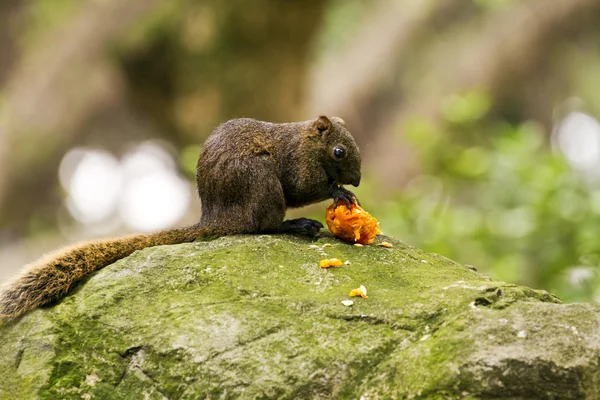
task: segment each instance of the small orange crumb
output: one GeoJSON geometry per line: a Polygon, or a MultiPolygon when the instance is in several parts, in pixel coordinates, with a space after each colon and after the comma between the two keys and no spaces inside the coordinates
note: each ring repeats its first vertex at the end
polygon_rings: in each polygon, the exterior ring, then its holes
{"type": "Polygon", "coordinates": [[[362,284],[358,289],[354,289],[350,291],[349,296],[352,297],[357,297],[359,296],[363,298],[368,298],[367,293],[367,289],[362,284]]]}
{"type": "Polygon", "coordinates": [[[326,211],[326,222],[330,231],[336,236],[345,241],[353,243],[368,244],[373,243],[376,235],[380,233],[378,228],[379,224],[377,220],[357,204],[351,204],[349,209],[343,201],[339,200],[335,209],[333,204],[328,207],[326,211]]]}
{"type": "Polygon", "coordinates": [[[320,260],[320,267],[323,268],[327,268],[340,266],[342,265],[342,261],[339,259],[334,258],[332,259],[324,259],[320,260]]]}
{"type": "Polygon", "coordinates": [[[377,246],[382,247],[388,248],[392,248],[393,246],[393,245],[387,242],[382,242],[378,244],[377,245],[377,246]]]}

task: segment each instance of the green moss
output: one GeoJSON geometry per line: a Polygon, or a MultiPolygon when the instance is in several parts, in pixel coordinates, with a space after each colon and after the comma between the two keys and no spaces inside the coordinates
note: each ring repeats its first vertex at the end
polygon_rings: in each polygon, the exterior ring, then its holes
{"type": "Polygon", "coordinates": [[[441,256],[426,253],[390,239],[394,248],[348,246],[330,236],[315,240],[286,236],[235,236],[212,241],[145,249],[102,270],[57,305],[37,310],[0,329],[0,398],[72,398],[171,398],[192,399],[208,397],[279,398],[478,398],[488,396],[578,398],[599,388],[597,305],[564,305],[547,293],[496,281],[441,256]],[[369,299],[354,298],[351,308],[342,305],[350,290],[361,285],[368,287],[369,299]],[[318,267],[319,259],[337,257],[351,264],[325,270],[318,267]]]}

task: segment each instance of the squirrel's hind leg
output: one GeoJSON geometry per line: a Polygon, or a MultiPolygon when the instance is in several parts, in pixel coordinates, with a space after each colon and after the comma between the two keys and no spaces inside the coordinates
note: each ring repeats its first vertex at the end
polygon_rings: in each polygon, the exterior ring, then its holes
{"type": "Polygon", "coordinates": [[[283,191],[276,167],[272,159],[264,154],[237,159],[233,162],[227,160],[214,164],[201,165],[203,179],[198,181],[198,189],[202,202],[202,209],[201,226],[209,230],[224,234],[253,233],[274,233],[284,220],[286,207],[283,191]]]}
{"type": "Polygon", "coordinates": [[[249,196],[250,215],[258,222],[259,227],[258,231],[262,233],[286,233],[308,235],[312,236],[316,235],[323,226],[320,222],[306,218],[301,218],[284,221],[286,206],[284,192],[280,181],[276,177],[276,171],[270,158],[262,156],[252,160],[252,182],[261,182],[261,190],[250,191],[249,196]]]}

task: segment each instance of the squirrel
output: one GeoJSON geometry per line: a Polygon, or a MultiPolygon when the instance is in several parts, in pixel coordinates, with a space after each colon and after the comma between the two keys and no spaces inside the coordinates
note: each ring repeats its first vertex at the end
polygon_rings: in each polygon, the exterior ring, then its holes
{"type": "Polygon", "coordinates": [[[188,227],[166,230],[151,234],[140,234],[120,238],[87,242],[52,253],[24,267],[23,272],[0,290],[0,321],[8,321],[42,305],[56,301],[63,297],[78,283],[100,269],[130,255],[137,250],[159,245],[176,244],[236,234],[269,233],[287,233],[316,235],[323,226],[319,221],[303,218],[284,221],[286,209],[299,207],[333,198],[335,207],[341,199],[347,206],[358,202],[354,194],[340,185],[348,184],[359,186],[361,177],[361,160],[358,148],[342,118],[320,116],[314,120],[290,123],[270,123],[247,118],[232,119],[218,126],[207,139],[198,159],[196,179],[202,210],[200,223],[188,227]]]}

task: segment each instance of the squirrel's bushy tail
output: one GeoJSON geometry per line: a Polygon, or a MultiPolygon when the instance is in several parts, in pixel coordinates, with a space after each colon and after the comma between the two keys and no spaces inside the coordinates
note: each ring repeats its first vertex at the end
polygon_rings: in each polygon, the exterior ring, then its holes
{"type": "Polygon", "coordinates": [[[167,230],[151,234],[143,234],[105,240],[94,241],[72,246],[50,254],[24,267],[23,272],[0,289],[0,321],[6,321],[15,318],[28,311],[62,297],[79,282],[94,272],[131,254],[137,250],[158,245],[175,244],[194,241],[197,237],[209,234],[197,224],[186,228],[167,230]]]}

